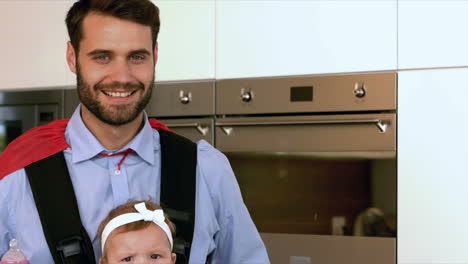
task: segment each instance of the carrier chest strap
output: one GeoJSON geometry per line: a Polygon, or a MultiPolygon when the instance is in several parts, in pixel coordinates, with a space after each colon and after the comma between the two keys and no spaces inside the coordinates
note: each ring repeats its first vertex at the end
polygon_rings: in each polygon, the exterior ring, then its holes
{"type": "Polygon", "coordinates": [[[177,255],[176,264],[183,264],[188,263],[194,230],[195,216],[196,184],[197,145],[191,141],[181,136],[165,131],[159,131],[160,137],[162,157],[161,158],[161,195],[160,200],[162,206],[176,226],[176,236],[174,240],[174,251],[177,255]]]}
{"type": "Polygon", "coordinates": [[[82,225],[76,199],[63,152],[59,152],[40,161],[26,166],[25,168],[42,225],[46,240],[55,263],[72,264],[86,263],[95,264],[95,259],[92,244],[83,225],[82,225]]]}

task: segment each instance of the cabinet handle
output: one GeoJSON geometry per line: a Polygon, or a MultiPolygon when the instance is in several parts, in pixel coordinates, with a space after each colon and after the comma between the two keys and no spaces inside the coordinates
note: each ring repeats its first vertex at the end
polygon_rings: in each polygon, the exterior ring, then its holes
{"type": "Polygon", "coordinates": [[[381,133],[386,133],[387,129],[390,124],[390,121],[378,119],[364,119],[360,120],[356,119],[357,120],[323,120],[301,121],[264,121],[230,122],[222,122],[216,123],[216,126],[221,128],[226,135],[230,135],[233,128],[225,126],[271,126],[294,125],[324,125],[331,124],[335,125],[344,124],[375,124],[381,133]]]}
{"type": "Polygon", "coordinates": [[[208,126],[204,126],[198,123],[181,123],[179,124],[174,124],[166,125],[170,128],[195,128],[201,135],[205,136],[207,135],[209,131],[209,127],[208,126]]]}
{"type": "Polygon", "coordinates": [[[229,136],[230,135],[231,135],[233,128],[231,127],[221,127],[222,130],[225,134],[229,136]]]}

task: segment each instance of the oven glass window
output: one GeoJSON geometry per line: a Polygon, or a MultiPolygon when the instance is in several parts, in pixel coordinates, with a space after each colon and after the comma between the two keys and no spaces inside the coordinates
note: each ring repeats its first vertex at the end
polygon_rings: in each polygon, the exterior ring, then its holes
{"type": "Polygon", "coordinates": [[[375,158],[365,157],[323,157],[310,154],[286,153],[246,153],[236,152],[227,154],[239,183],[244,200],[255,223],[260,232],[273,233],[366,236],[396,237],[396,161],[394,157],[375,158]]]}

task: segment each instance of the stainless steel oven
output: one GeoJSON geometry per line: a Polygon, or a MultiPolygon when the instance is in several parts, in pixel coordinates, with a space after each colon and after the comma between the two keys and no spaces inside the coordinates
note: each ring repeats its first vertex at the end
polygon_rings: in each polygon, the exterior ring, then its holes
{"type": "Polygon", "coordinates": [[[396,207],[396,73],[391,72],[354,74],[219,80],[216,84],[216,122],[215,145],[228,156],[237,178],[246,204],[267,246],[272,263],[395,263],[396,207]]]}
{"type": "Polygon", "coordinates": [[[62,117],[63,115],[63,90],[42,90],[40,91],[16,91],[18,92],[6,91],[0,92],[0,152],[4,149],[7,144],[24,132],[38,125],[44,124],[62,117]]]}

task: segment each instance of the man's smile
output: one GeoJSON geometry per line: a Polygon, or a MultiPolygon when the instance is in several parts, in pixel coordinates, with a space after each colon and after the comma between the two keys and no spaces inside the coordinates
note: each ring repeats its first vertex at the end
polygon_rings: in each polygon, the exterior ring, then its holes
{"type": "Polygon", "coordinates": [[[106,95],[112,97],[119,98],[123,98],[128,97],[132,95],[137,91],[135,90],[136,91],[124,92],[107,91],[101,91],[106,95]]]}

